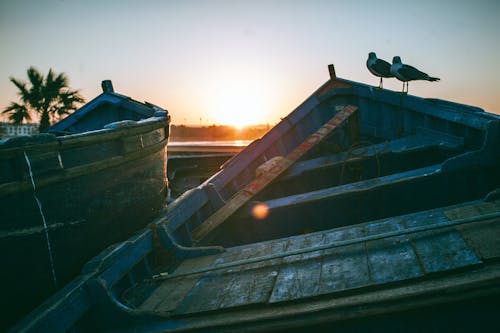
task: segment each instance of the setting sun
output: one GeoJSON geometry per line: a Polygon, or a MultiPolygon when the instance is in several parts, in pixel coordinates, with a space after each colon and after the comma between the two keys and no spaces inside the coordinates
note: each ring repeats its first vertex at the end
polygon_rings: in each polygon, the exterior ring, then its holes
{"type": "Polygon", "coordinates": [[[246,126],[267,123],[270,111],[272,102],[269,96],[269,89],[266,89],[265,85],[256,78],[249,73],[241,77],[235,77],[232,75],[222,75],[217,82],[213,84],[207,107],[210,116],[216,124],[233,126],[240,129],[246,126]]]}
{"type": "Polygon", "coordinates": [[[221,124],[230,125],[238,128],[259,123],[264,119],[266,102],[264,96],[255,90],[249,89],[243,85],[224,88],[219,90],[217,95],[214,96],[211,115],[215,120],[216,123],[221,124]]]}

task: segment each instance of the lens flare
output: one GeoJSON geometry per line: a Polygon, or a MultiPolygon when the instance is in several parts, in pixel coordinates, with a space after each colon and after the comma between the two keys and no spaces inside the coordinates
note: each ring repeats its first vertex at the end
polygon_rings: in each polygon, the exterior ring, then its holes
{"type": "Polygon", "coordinates": [[[259,204],[254,205],[252,209],[251,214],[254,218],[259,219],[263,219],[267,217],[269,213],[269,209],[266,204],[261,203],[257,203],[259,204]]]}

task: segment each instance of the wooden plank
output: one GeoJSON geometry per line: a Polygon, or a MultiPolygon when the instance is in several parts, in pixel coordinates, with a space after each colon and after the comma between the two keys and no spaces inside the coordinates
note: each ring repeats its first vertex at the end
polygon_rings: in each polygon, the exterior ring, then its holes
{"type": "MultiPolygon", "coordinates": [[[[36,184],[38,188],[82,176],[91,173],[95,173],[102,170],[118,166],[127,162],[145,157],[154,153],[161,149],[165,149],[168,140],[163,141],[138,151],[133,152],[129,154],[121,156],[115,156],[105,160],[94,162],[68,169],[65,169],[63,173],[48,176],[38,179],[36,184]]],[[[32,186],[31,181],[17,181],[13,182],[7,183],[0,185],[0,197],[14,193],[31,190],[32,186]]]]}
{"type": "Polygon", "coordinates": [[[500,199],[499,201],[489,202],[481,202],[480,204],[470,205],[465,206],[447,210],[444,213],[448,219],[452,221],[467,218],[479,216],[491,213],[500,212],[500,199]]]}
{"type": "Polygon", "coordinates": [[[284,252],[287,248],[288,240],[281,240],[279,241],[265,242],[226,250],[214,263],[213,266],[232,264],[232,262],[242,261],[243,263],[239,265],[235,265],[230,267],[217,270],[220,273],[228,273],[246,270],[253,270],[258,268],[262,268],[270,266],[279,266],[283,259],[280,257],[272,259],[247,263],[249,264],[244,263],[246,259],[252,260],[254,258],[276,255],[284,252]]]}
{"type": "Polygon", "coordinates": [[[176,314],[189,313],[203,311],[213,310],[218,308],[224,293],[224,289],[231,283],[231,275],[205,274],[196,284],[178,305],[175,311],[176,314]]]}
{"type": "MultiPolygon", "coordinates": [[[[370,284],[370,276],[368,266],[368,261],[364,243],[360,243],[341,247],[333,248],[325,250],[322,264],[320,284],[318,294],[324,294],[333,292],[337,292],[364,286],[370,284]]],[[[361,226],[351,226],[338,229],[325,233],[325,244],[333,244],[340,241],[352,240],[364,236],[364,228],[361,226]]]]}
{"type": "MultiPolygon", "coordinates": [[[[366,249],[368,257],[368,264],[370,272],[370,278],[375,284],[409,279],[423,275],[423,272],[413,249],[407,240],[406,236],[398,236],[366,242],[366,249]]],[[[366,225],[365,228],[367,235],[371,235],[404,229],[402,225],[396,222],[392,219],[389,220],[366,225]]]]}
{"type": "Polygon", "coordinates": [[[176,274],[189,272],[197,268],[209,266],[215,264],[218,259],[219,259],[221,255],[219,252],[218,254],[208,255],[194,258],[185,260],[175,269],[174,273],[176,274]]]}
{"type": "MultiPolygon", "coordinates": [[[[459,268],[480,263],[480,259],[476,254],[468,245],[461,236],[455,229],[446,229],[442,230],[435,230],[420,232],[410,235],[409,239],[417,254],[422,266],[426,273],[431,273],[459,268]]],[[[409,228],[447,222],[446,217],[449,220],[455,219],[456,220],[477,216],[482,210],[484,214],[492,213],[492,209],[478,209],[477,205],[467,205],[442,212],[430,214],[427,219],[405,220],[404,225],[409,228]]]]}
{"type": "MultiPolygon", "coordinates": [[[[350,226],[346,227],[340,228],[330,231],[324,232],[324,244],[333,244],[340,241],[344,241],[356,239],[364,236],[364,230],[362,226],[350,226]]],[[[325,254],[331,254],[338,250],[334,248],[325,250],[325,254]]]]}
{"type": "Polygon", "coordinates": [[[289,241],[285,239],[286,240],[278,240],[252,244],[226,249],[214,263],[214,265],[219,265],[226,264],[237,261],[259,257],[263,256],[277,254],[282,253],[286,250],[289,241]]]}
{"type": "Polygon", "coordinates": [[[292,300],[300,298],[308,297],[317,295],[319,289],[319,285],[322,265],[320,261],[312,260],[287,265],[282,267],[276,279],[276,282],[269,300],[270,303],[292,300]]]}
{"type": "MultiPolygon", "coordinates": [[[[240,265],[224,269],[216,270],[206,274],[201,278],[193,289],[185,298],[179,306],[175,313],[188,313],[212,310],[249,304],[267,302],[273,288],[275,279],[278,274],[279,266],[283,259],[277,258],[275,259],[240,265]]],[[[232,248],[218,256],[211,266],[221,265],[252,258],[281,253],[286,250],[288,240],[281,240],[254,244],[232,248]]]]}
{"type": "Polygon", "coordinates": [[[219,308],[224,308],[245,305],[267,302],[272,291],[278,271],[278,267],[266,267],[268,268],[251,271],[242,272],[235,277],[236,282],[230,285],[221,303],[219,308]]]}
{"type": "MultiPolygon", "coordinates": [[[[306,235],[298,237],[290,238],[288,246],[286,250],[291,251],[319,246],[323,245],[325,241],[325,235],[322,233],[313,233],[315,234],[306,235]]],[[[323,249],[318,251],[313,251],[300,254],[287,256],[283,258],[283,263],[294,263],[292,262],[307,260],[320,257],[323,253],[323,249]]]]}
{"type": "MultiPolygon", "coordinates": [[[[269,302],[276,302],[283,301],[305,297],[313,296],[317,294],[319,290],[319,284],[321,273],[321,257],[324,251],[322,250],[288,256],[283,258],[284,265],[279,272],[269,302]]],[[[314,233],[314,234],[291,238],[286,251],[291,251],[323,245],[325,240],[325,235],[322,233],[314,233]]]]}
{"type": "MultiPolygon", "coordinates": [[[[492,259],[500,257],[500,248],[499,244],[500,234],[500,221],[497,217],[492,219],[466,225],[458,226],[457,228],[471,248],[475,250],[482,259],[492,259]]],[[[478,217],[489,214],[500,212],[500,200],[490,202],[483,202],[473,205],[469,205],[448,210],[444,212],[447,218],[452,221],[468,218],[478,217]]]]}
{"type": "Polygon", "coordinates": [[[438,231],[431,231],[414,234],[410,236],[410,241],[413,243],[421,263],[426,273],[431,273],[454,269],[480,263],[481,261],[477,256],[469,247],[457,231],[453,230],[442,230],[438,231]]]}
{"type": "Polygon", "coordinates": [[[460,301],[498,294],[499,290],[498,285],[500,266],[496,261],[490,265],[482,266],[475,270],[443,276],[435,276],[429,279],[420,279],[407,283],[395,284],[375,290],[370,290],[360,293],[352,293],[327,297],[320,297],[303,302],[290,302],[244,308],[233,311],[221,311],[198,316],[189,316],[170,318],[178,324],[182,324],[178,331],[194,330],[199,331],[212,331],[212,330],[237,332],[242,331],[284,331],[288,328],[307,327],[318,324],[324,324],[320,327],[329,328],[325,325],[325,320],[331,323],[330,331],[347,320],[356,321],[379,315],[388,315],[388,322],[396,314],[409,310],[442,304],[452,304],[460,301]]]}
{"type": "Polygon", "coordinates": [[[285,171],[300,158],[312,148],[321,142],[351,115],[357,110],[357,107],[349,105],[337,114],[329,121],[321,127],[313,134],[307,137],[304,141],[285,157],[276,158],[270,160],[271,164],[269,168],[260,173],[257,177],[236,194],[222,207],[218,210],[199,226],[192,231],[192,237],[195,242],[199,242],[204,238],[213,230],[220,225],[237,210],[241,207],[285,171]]]}
{"type": "Polygon", "coordinates": [[[155,311],[168,312],[173,311],[195,285],[198,281],[201,275],[195,275],[181,278],[163,281],[137,309],[142,310],[155,311]]]}
{"type": "Polygon", "coordinates": [[[237,306],[259,303],[263,303],[267,301],[274,285],[274,281],[278,273],[278,267],[267,267],[262,269],[254,270],[236,271],[232,273],[222,274],[208,274],[201,278],[191,291],[178,306],[174,313],[178,314],[183,314],[208,311],[237,306]]]}
{"type": "Polygon", "coordinates": [[[475,223],[472,225],[459,226],[458,229],[471,248],[473,248],[483,260],[500,258],[500,218],[489,220],[479,223],[475,223]]]}
{"type": "MultiPolygon", "coordinates": [[[[140,309],[166,312],[173,311],[186,295],[194,286],[201,276],[201,274],[194,275],[189,275],[181,278],[177,278],[156,282],[154,283],[159,285],[142,303],[139,307],[140,309]]],[[[219,254],[217,254],[185,260],[177,267],[174,273],[183,273],[192,271],[194,269],[212,264],[219,254]]]]}
{"type": "Polygon", "coordinates": [[[285,209],[287,207],[309,203],[321,200],[332,199],[338,196],[350,195],[354,192],[361,193],[364,191],[371,191],[379,187],[382,188],[398,182],[405,181],[409,178],[420,177],[424,175],[429,176],[440,172],[440,164],[434,165],[390,175],[361,181],[357,182],[313,191],[305,193],[297,194],[275,199],[271,199],[263,202],[271,212],[274,209],[285,209]]]}
{"type": "Polygon", "coordinates": [[[362,287],[370,284],[370,274],[368,266],[368,262],[364,244],[355,244],[340,248],[336,252],[324,257],[321,269],[321,276],[318,294],[323,294],[342,291],[350,289],[362,287]]]}

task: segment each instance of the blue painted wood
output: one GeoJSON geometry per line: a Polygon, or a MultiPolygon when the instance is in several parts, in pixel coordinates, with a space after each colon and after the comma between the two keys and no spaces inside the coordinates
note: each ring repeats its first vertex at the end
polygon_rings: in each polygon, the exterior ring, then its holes
{"type": "Polygon", "coordinates": [[[105,250],[88,262],[82,269],[82,273],[86,274],[93,273],[99,273],[104,271],[115,264],[116,261],[125,256],[126,257],[125,253],[138,244],[150,243],[152,234],[151,230],[145,229],[135,235],[129,239],[123,242],[111,245],[105,250]]]}
{"type": "Polygon", "coordinates": [[[101,129],[107,124],[125,119],[134,120],[138,120],[149,117],[153,117],[157,111],[165,111],[159,107],[148,103],[141,103],[134,100],[127,96],[112,92],[104,92],[65,118],[50,127],[48,131],[53,133],[70,132],[77,132],[101,129]]]}
{"type": "Polygon", "coordinates": [[[102,267],[98,267],[101,272],[98,278],[104,282],[109,289],[115,284],[136,265],[145,258],[146,255],[151,251],[153,246],[152,239],[152,230],[145,230],[143,233],[127,241],[123,250],[114,254],[113,260],[104,271],[102,267]]]}
{"type": "MultiPolygon", "coordinates": [[[[367,242],[366,247],[370,276],[371,280],[375,283],[384,283],[411,279],[423,275],[424,273],[421,268],[416,254],[404,235],[367,242]]],[[[365,226],[366,234],[371,235],[395,231],[403,230],[405,227],[398,223],[391,223],[391,220],[377,223],[370,223],[365,226]]]]}
{"type": "Polygon", "coordinates": [[[179,228],[184,225],[187,220],[201,209],[208,201],[208,197],[205,191],[200,188],[196,188],[186,192],[178,198],[171,204],[167,208],[166,214],[158,219],[154,223],[158,224],[163,223],[167,223],[168,227],[171,232],[175,232],[179,228]]]}
{"type": "Polygon", "coordinates": [[[270,210],[287,206],[297,205],[303,203],[320,200],[334,196],[341,195],[358,191],[366,190],[374,188],[378,186],[386,186],[392,183],[404,181],[419,177],[425,177],[440,172],[440,164],[432,166],[400,173],[383,177],[368,180],[356,183],[343,185],[335,187],[287,197],[266,201],[265,204],[270,210]]]}
{"type": "MultiPolygon", "coordinates": [[[[436,147],[440,147],[452,150],[457,149],[463,144],[463,140],[433,131],[429,136],[421,134],[407,137],[360,148],[353,150],[349,157],[354,158],[360,156],[366,158],[381,154],[390,153],[405,152],[405,153],[418,150],[428,149],[436,147]]],[[[321,157],[296,163],[281,177],[284,182],[289,178],[298,176],[304,172],[335,165],[340,163],[344,163],[349,154],[343,152],[334,155],[321,157]]]]}
{"type": "Polygon", "coordinates": [[[188,247],[179,245],[174,239],[168,230],[167,226],[163,225],[159,225],[156,229],[157,234],[161,243],[165,250],[173,252],[174,257],[180,260],[202,256],[205,256],[224,252],[224,248],[219,246],[204,246],[188,247]]]}
{"type": "Polygon", "coordinates": [[[479,150],[468,152],[448,160],[443,165],[443,170],[446,171],[456,170],[492,165],[500,164],[500,152],[498,148],[498,138],[500,138],[500,123],[491,121],[488,124],[486,129],[485,138],[482,146],[479,150]]]}
{"type": "Polygon", "coordinates": [[[367,98],[373,101],[389,105],[393,105],[402,109],[432,116],[456,123],[461,123],[470,127],[479,129],[483,129],[488,120],[498,119],[498,116],[484,112],[482,109],[456,103],[441,100],[431,99],[425,99],[420,97],[409,95],[401,95],[388,90],[383,90],[377,91],[372,87],[359,83],[343,79],[337,78],[337,81],[351,84],[351,88],[334,89],[322,95],[320,99],[321,102],[342,96],[349,95],[358,98],[362,97],[367,98]]]}
{"type": "MultiPolygon", "coordinates": [[[[414,247],[422,266],[426,273],[430,273],[473,265],[482,262],[478,257],[469,247],[458,232],[453,229],[452,230],[421,232],[413,234],[409,238],[414,247]]],[[[424,225],[431,225],[437,223],[446,224],[450,222],[443,213],[442,209],[433,211],[422,214],[415,214],[413,218],[406,219],[402,219],[402,223],[408,228],[424,225]]],[[[454,209],[458,209],[463,205],[459,205],[454,209]]]]}

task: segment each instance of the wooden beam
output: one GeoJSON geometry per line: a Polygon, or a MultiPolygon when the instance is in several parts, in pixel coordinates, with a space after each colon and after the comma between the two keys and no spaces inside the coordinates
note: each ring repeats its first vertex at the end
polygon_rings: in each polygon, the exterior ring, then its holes
{"type": "Polygon", "coordinates": [[[206,220],[192,231],[192,238],[195,243],[200,241],[208,235],[212,231],[227,220],[232,214],[246,203],[309,151],[315,146],[322,141],[350,116],[357,110],[357,106],[347,105],[332,118],[314,133],[308,137],[285,157],[276,157],[270,160],[257,169],[257,176],[241,190],[234,195],[229,201],[206,220]]]}

